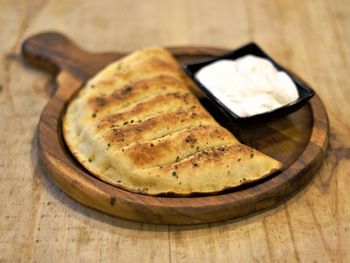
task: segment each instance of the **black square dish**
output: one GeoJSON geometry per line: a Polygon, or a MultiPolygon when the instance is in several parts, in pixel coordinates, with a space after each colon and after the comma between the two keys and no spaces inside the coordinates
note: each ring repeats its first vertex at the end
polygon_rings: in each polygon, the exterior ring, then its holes
{"type": "Polygon", "coordinates": [[[184,65],[183,66],[184,71],[188,74],[210,101],[219,108],[219,110],[233,120],[242,122],[256,120],[263,120],[269,118],[288,114],[298,109],[302,106],[314,95],[314,91],[303,81],[294,74],[277,63],[269,56],[255,43],[251,43],[242,47],[220,56],[184,65]],[[286,72],[291,77],[297,88],[299,95],[298,99],[288,104],[276,109],[251,116],[245,117],[241,117],[236,114],[227,107],[204,86],[200,81],[196,79],[195,75],[201,68],[218,60],[225,59],[233,60],[249,54],[264,58],[270,61],[274,65],[277,70],[286,72]]]}

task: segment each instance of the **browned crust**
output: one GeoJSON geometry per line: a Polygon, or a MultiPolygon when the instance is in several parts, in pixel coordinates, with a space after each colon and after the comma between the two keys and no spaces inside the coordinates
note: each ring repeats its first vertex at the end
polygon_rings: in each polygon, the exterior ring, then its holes
{"type": "Polygon", "coordinates": [[[110,143],[129,143],[143,139],[143,134],[152,132],[158,129],[163,129],[165,126],[167,132],[161,136],[165,136],[181,128],[189,127],[197,123],[201,125],[201,121],[211,121],[212,117],[205,111],[201,108],[196,107],[192,107],[188,109],[179,109],[173,112],[168,112],[160,114],[140,122],[134,123],[126,123],[121,127],[112,128],[105,136],[106,141],[110,143]]]}
{"type": "Polygon", "coordinates": [[[163,112],[153,110],[167,105],[179,105],[184,108],[188,105],[194,104],[195,100],[191,94],[187,92],[172,92],[168,93],[157,95],[148,99],[135,104],[136,105],[127,111],[111,114],[104,117],[100,120],[97,126],[98,129],[103,129],[107,127],[118,127],[120,122],[124,123],[126,121],[129,123],[133,123],[141,120],[137,117],[144,113],[148,113],[150,114],[145,116],[148,117],[161,113],[163,112]]]}
{"type": "Polygon", "coordinates": [[[154,163],[163,156],[168,155],[173,155],[171,162],[174,163],[178,162],[187,157],[195,154],[208,146],[214,138],[217,142],[216,145],[222,145],[227,144],[228,141],[232,143],[232,135],[227,130],[217,126],[209,125],[200,125],[178,132],[172,136],[166,136],[160,139],[146,142],[137,143],[125,149],[125,155],[138,167],[142,167],[154,163]],[[183,156],[180,150],[189,152],[183,156]],[[174,150],[178,151],[176,155],[174,150]]]}
{"type": "MultiPolygon", "coordinates": [[[[121,104],[127,101],[141,96],[147,92],[151,91],[155,94],[162,92],[182,92],[180,91],[189,92],[185,84],[177,79],[173,77],[165,75],[160,75],[153,77],[149,78],[140,80],[133,83],[125,85],[120,88],[118,88],[108,96],[103,94],[90,98],[88,102],[93,111],[99,111],[108,107],[109,106],[117,104],[121,104]]],[[[98,83],[95,87],[98,88],[98,83]]]]}

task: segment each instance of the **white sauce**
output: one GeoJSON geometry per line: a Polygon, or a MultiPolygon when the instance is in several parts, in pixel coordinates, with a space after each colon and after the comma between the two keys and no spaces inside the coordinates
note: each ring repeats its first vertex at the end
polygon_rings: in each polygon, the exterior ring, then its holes
{"type": "Polygon", "coordinates": [[[299,97],[297,88],[291,78],[284,71],[278,71],[269,60],[252,55],[247,55],[235,60],[220,60],[210,64],[200,69],[195,76],[205,87],[227,107],[236,114],[241,117],[246,117],[273,110],[294,101],[299,97]]]}

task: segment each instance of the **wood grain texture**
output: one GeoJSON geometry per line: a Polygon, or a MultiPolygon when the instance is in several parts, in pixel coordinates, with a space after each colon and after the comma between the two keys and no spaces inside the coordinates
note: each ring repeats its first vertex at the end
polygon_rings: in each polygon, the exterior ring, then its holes
{"type": "MultiPolygon", "coordinates": [[[[132,193],[112,186],[94,177],[81,166],[72,156],[65,144],[62,134],[62,117],[68,102],[85,81],[114,59],[118,58],[122,54],[94,55],[80,49],[65,36],[52,32],[35,35],[24,41],[22,47],[22,55],[29,64],[36,65],[44,69],[58,72],[58,78],[56,92],[43,111],[38,127],[38,133],[39,153],[44,167],[48,174],[63,191],[85,205],[118,217],[147,223],[164,224],[193,224],[214,222],[231,219],[245,215],[276,205],[289,198],[291,194],[301,190],[311,179],[322,163],[328,144],[328,118],[322,103],[317,96],[310,103],[299,110],[285,117],[259,123],[255,121],[251,124],[239,125],[225,118],[207,101],[203,101],[212,115],[237,136],[239,140],[263,152],[280,161],[284,164],[284,170],[272,178],[268,178],[253,185],[248,185],[237,190],[212,196],[178,198],[164,197],[155,197],[132,193]]],[[[198,60],[225,53],[227,50],[211,48],[180,47],[169,49],[175,56],[179,62],[198,60]]]]}
{"type": "Polygon", "coordinates": [[[350,107],[348,103],[350,81],[348,77],[350,46],[350,4],[344,0],[278,1],[251,0],[187,1],[150,1],[146,4],[136,1],[78,1],[55,0],[9,1],[1,1],[0,82],[0,216],[0,262],[47,262],[53,259],[58,262],[139,262],[269,262],[273,261],[290,262],[350,262],[350,230],[349,157],[350,107]],[[255,216],[216,224],[192,226],[157,226],[132,222],[111,217],[84,207],[62,193],[45,175],[38,161],[36,127],[41,112],[55,88],[49,76],[24,65],[18,57],[21,41],[34,33],[47,30],[54,30],[64,32],[85,48],[97,52],[108,50],[128,51],[152,45],[174,46],[190,45],[223,46],[231,49],[250,41],[256,41],[279,62],[302,76],[315,90],[325,104],[330,120],[330,147],[323,165],[308,187],[281,206],[255,216]]]}

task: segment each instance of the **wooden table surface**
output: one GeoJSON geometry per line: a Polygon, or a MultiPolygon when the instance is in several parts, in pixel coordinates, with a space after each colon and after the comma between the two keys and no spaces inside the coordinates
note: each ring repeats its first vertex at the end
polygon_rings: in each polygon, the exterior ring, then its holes
{"type": "Polygon", "coordinates": [[[344,0],[282,1],[224,1],[171,1],[136,1],[66,0],[54,1],[36,0],[28,1],[0,0],[0,50],[1,54],[0,77],[0,262],[196,262],[283,262],[350,262],[350,104],[350,1],[344,0]],[[258,43],[279,62],[296,72],[309,82],[324,102],[330,118],[330,147],[323,166],[309,185],[286,203],[275,208],[249,217],[216,224],[189,226],[161,226],[142,224],[114,218],[92,210],[77,203],[60,191],[47,177],[38,162],[36,128],[40,114],[54,88],[51,77],[24,64],[19,54],[21,41],[30,35],[46,30],[58,30],[70,36],[85,48],[94,51],[118,50],[127,51],[152,45],[211,45],[234,48],[253,40],[258,43]]]}

